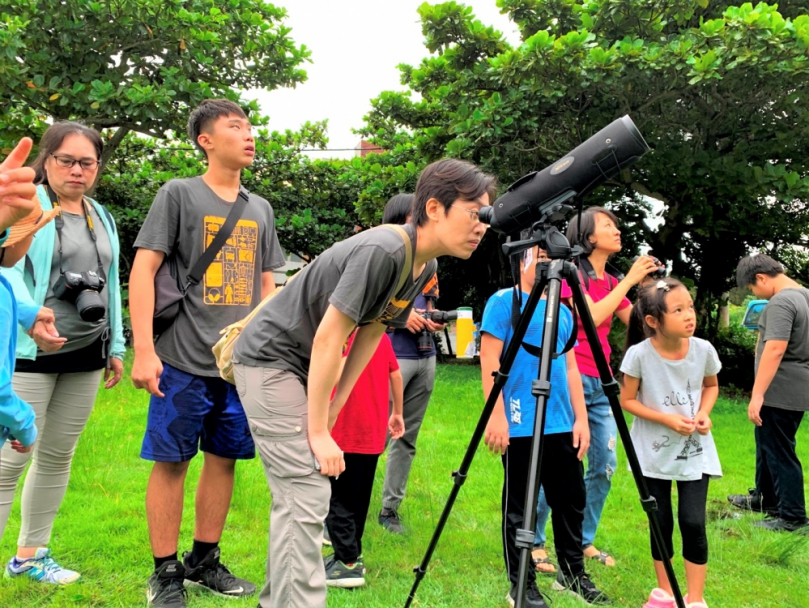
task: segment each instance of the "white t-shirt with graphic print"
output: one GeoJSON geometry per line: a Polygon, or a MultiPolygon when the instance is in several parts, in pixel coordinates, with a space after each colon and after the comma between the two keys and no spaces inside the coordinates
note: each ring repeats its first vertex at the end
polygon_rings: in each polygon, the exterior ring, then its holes
{"type": "MultiPolygon", "coordinates": [[[[630,376],[641,379],[637,399],[646,407],[662,413],[679,415],[694,419],[700,407],[704,377],[716,375],[722,367],[713,345],[699,338],[690,338],[688,353],[682,360],[664,359],[656,350],[649,339],[631,347],[627,352],[621,365],[621,371],[630,376]]],[[[688,481],[701,480],[703,473],[715,478],[723,476],[712,434],[702,435],[695,431],[691,436],[686,437],[661,424],[636,417],[632,425],[631,436],[644,476],[652,478],[688,481]]]]}

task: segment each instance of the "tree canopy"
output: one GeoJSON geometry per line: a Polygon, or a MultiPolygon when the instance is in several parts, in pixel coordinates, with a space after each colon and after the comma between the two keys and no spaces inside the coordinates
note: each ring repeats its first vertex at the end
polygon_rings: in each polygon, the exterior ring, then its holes
{"type": "Polygon", "coordinates": [[[283,22],[286,11],[262,0],[62,0],[0,0],[0,143],[3,147],[25,135],[37,137],[46,126],[46,119],[80,119],[99,130],[117,128],[116,134],[109,139],[104,160],[108,160],[130,131],[163,139],[168,131],[183,132],[189,111],[207,97],[225,97],[239,102],[242,90],[253,88],[273,89],[302,83],[307,76],[300,66],[309,58],[309,51],[291,41],[289,28],[283,22]]]}
{"type": "Polygon", "coordinates": [[[455,2],[419,7],[429,57],[416,66],[400,65],[404,92],[383,92],[374,102],[363,132],[384,148],[399,145],[406,139],[423,163],[446,155],[470,159],[507,183],[528,172],[544,168],[621,114],[630,114],[654,151],[588,199],[588,204],[609,201],[627,226],[636,231],[658,257],[673,262],[675,273],[695,280],[701,298],[712,301],[727,289],[736,262],[751,247],[800,242],[809,224],[809,164],[809,18],[806,3],[740,5],[702,0],[498,0],[498,6],[518,24],[522,43],[514,48],[499,32],[475,19],[471,9],[455,2]],[[659,222],[648,213],[656,207],[660,210],[659,222]]]}

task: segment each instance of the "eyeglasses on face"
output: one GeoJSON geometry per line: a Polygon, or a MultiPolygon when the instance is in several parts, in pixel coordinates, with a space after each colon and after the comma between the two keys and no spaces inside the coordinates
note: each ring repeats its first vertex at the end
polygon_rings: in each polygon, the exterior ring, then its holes
{"type": "Polygon", "coordinates": [[[87,158],[79,160],[73,158],[69,156],[61,155],[51,154],[58,166],[64,168],[71,168],[78,163],[82,169],[88,171],[96,169],[99,165],[101,161],[94,159],[87,159],[87,158]]]}
{"type": "Polygon", "coordinates": [[[471,219],[475,222],[480,222],[480,211],[477,209],[471,209],[458,205],[453,204],[449,207],[455,207],[460,209],[464,211],[470,215],[471,219]]]}

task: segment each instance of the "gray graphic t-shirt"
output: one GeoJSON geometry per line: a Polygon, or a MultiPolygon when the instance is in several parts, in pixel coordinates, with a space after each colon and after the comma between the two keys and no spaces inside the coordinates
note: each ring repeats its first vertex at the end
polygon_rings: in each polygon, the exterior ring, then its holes
{"type": "MultiPolygon", "coordinates": [[[[61,277],[61,270],[73,272],[98,271],[99,255],[103,268],[104,277],[109,277],[112,263],[112,249],[109,236],[95,208],[89,207],[96,237],[95,247],[92,239],[85,216],[71,213],[62,210],[61,214],[64,224],[61,237],[61,257],[59,252],[60,246],[60,238],[56,230],[49,283],[44,306],[52,309],[56,318],[55,324],[60,336],[64,337],[68,340],[61,349],[54,354],[62,354],[86,347],[100,338],[108,324],[107,315],[95,322],[90,322],[82,320],[75,302],[57,299],[54,295],[53,287],[61,277]]],[[[109,288],[106,284],[99,294],[108,312],[109,288]]],[[[51,354],[38,351],[37,358],[45,357],[51,354]]]]}
{"type": "Polygon", "coordinates": [[[771,298],[761,315],[759,322],[760,338],[756,354],[756,372],[766,342],[772,340],[789,342],[776,374],[764,396],[764,405],[794,411],[809,411],[809,337],[809,306],[807,302],[807,289],[781,289],[771,298]]]}
{"type": "MultiPolygon", "coordinates": [[[[698,338],[690,338],[688,354],[681,360],[665,360],[656,350],[649,339],[631,347],[627,352],[621,365],[621,372],[641,380],[637,398],[644,406],[659,412],[684,416],[693,419],[699,410],[702,394],[703,377],[716,375],[722,367],[713,345],[706,341],[698,338]]],[[[712,477],[722,477],[722,471],[712,434],[702,435],[695,431],[692,435],[685,437],[663,425],[640,418],[635,418],[631,430],[631,436],[644,476],[659,479],[668,479],[682,481],[700,480],[704,473],[712,477]]]]}
{"type": "MultiPolygon", "coordinates": [[[[292,371],[305,382],[308,376],[312,345],[316,331],[330,304],[361,325],[373,322],[382,322],[394,327],[405,327],[414,300],[435,273],[437,266],[435,260],[429,261],[416,282],[409,276],[399,293],[394,293],[405,261],[405,245],[400,235],[392,229],[380,227],[362,232],[331,247],[307,266],[251,320],[240,336],[234,349],[233,360],[241,364],[292,371]]],[[[414,230],[408,225],[407,230],[415,246],[414,230]]]]}
{"type": "MultiPolygon", "coordinates": [[[[156,351],[161,361],[188,373],[200,376],[219,377],[211,348],[220,339],[220,329],[247,316],[261,300],[261,274],[281,267],[285,262],[275,231],[273,210],[266,200],[251,193],[247,205],[231,236],[208,268],[201,282],[190,288],[175,322],[158,338],[156,351]]],[[[233,203],[222,200],[200,177],[170,180],[159,191],[135,242],[135,247],[164,252],[168,257],[173,255],[182,281],[224,224],[233,203]]]]}

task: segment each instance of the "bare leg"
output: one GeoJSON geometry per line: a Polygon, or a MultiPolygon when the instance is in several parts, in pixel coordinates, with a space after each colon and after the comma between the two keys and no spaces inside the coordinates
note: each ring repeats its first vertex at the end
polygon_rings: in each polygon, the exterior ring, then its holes
{"type": "Polygon", "coordinates": [[[146,495],[146,508],[150,539],[153,555],[157,557],[163,557],[171,555],[177,552],[178,541],[183,508],[183,502],[184,484],[189,462],[179,463],[155,462],[148,483],[146,495]]]}
{"type": "Polygon", "coordinates": [[[658,588],[662,589],[670,595],[673,595],[673,591],[668,579],[664,566],[664,562],[655,560],[654,563],[655,570],[658,583],[657,584],[658,588]]]}
{"type": "Polygon", "coordinates": [[[209,453],[204,453],[204,461],[197,489],[195,502],[196,516],[194,539],[201,542],[210,543],[216,543],[220,541],[231,501],[234,483],[236,461],[219,457],[209,453]]]}
{"type": "Polygon", "coordinates": [[[703,602],[703,596],[707,572],[707,564],[700,565],[684,560],[687,582],[689,603],[698,602],[703,602]]]}

